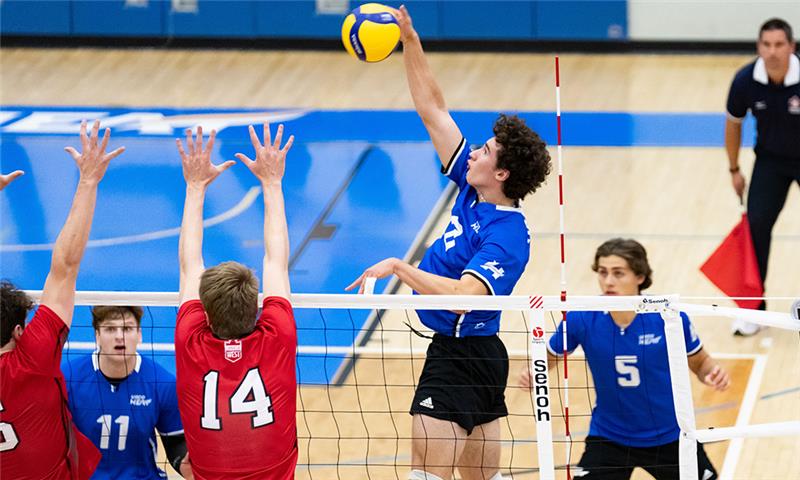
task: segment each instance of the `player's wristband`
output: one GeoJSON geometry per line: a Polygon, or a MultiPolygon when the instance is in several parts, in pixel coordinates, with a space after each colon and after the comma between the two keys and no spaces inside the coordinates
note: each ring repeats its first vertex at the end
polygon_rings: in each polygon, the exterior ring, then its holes
{"type": "Polygon", "coordinates": [[[735,166],[737,167],[729,168],[729,171],[731,174],[736,173],[740,171],[740,167],[739,166],[735,166]]]}

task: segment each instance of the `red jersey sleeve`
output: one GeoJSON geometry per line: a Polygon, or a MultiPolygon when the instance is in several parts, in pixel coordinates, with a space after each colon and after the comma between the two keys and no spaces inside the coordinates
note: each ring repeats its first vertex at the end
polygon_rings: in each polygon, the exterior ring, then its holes
{"type": "Polygon", "coordinates": [[[263,309],[258,321],[264,324],[267,331],[273,333],[279,342],[288,349],[292,350],[296,348],[297,342],[297,330],[292,307],[288,300],[282,297],[274,296],[270,296],[263,299],[263,309]]]}
{"type": "Polygon", "coordinates": [[[17,354],[21,366],[36,374],[51,375],[59,374],[63,347],[69,330],[60,317],[45,305],[40,305],[31,321],[26,327],[17,345],[17,354]]]}
{"type": "Polygon", "coordinates": [[[176,323],[175,340],[176,344],[185,345],[188,340],[195,334],[206,326],[206,318],[204,309],[200,300],[190,300],[182,304],[179,309],[176,323]]]}

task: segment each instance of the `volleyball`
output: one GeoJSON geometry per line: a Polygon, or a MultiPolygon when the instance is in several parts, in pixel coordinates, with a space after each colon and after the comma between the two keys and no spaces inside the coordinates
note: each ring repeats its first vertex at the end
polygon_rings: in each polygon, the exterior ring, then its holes
{"type": "Polygon", "coordinates": [[[398,44],[400,39],[400,30],[396,18],[391,14],[392,9],[384,5],[375,3],[368,3],[355,8],[344,20],[341,33],[344,46],[350,55],[362,61],[369,62],[378,62],[383,60],[391,54],[398,44]]]}

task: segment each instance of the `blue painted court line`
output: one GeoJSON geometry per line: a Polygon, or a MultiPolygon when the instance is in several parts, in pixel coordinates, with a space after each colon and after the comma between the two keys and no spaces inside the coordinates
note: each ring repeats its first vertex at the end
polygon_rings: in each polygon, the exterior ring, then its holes
{"type": "MultiPolygon", "coordinates": [[[[178,288],[177,242],[183,202],[184,185],[174,138],[183,136],[183,129],[198,124],[219,130],[213,161],[232,159],[235,152],[252,152],[245,125],[281,121],[297,140],[288,160],[284,187],[292,255],[290,273],[293,290],[298,293],[338,293],[367,267],[388,256],[404,257],[446,185],[425,129],[414,111],[327,111],[228,109],[122,109],[116,108],[3,106],[0,110],[0,156],[3,172],[21,168],[28,173],[0,195],[0,275],[27,289],[41,289],[50,264],[51,246],[67,214],[78,176],[72,160],[63,152],[64,145],[76,145],[80,119],[99,118],[112,129],[112,146],[126,145],[126,153],[113,161],[100,189],[92,233],[78,280],[79,290],[174,291],[178,288]]],[[[583,146],[721,146],[723,114],[667,114],[563,112],[565,145],[583,146]]],[[[263,252],[262,227],[263,208],[257,181],[239,164],[220,177],[209,190],[206,203],[205,259],[207,266],[233,259],[253,267],[259,276],[263,252]]],[[[297,311],[300,345],[350,346],[366,323],[369,311],[297,311]]],[[[301,382],[328,383],[342,364],[342,356],[302,356],[298,363],[301,382]]],[[[172,343],[175,309],[151,309],[143,322],[145,343],[172,343]]],[[[490,136],[494,112],[453,112],[454,117],[471,143],[480,143],[490,136]]],[[[550,112],[520,112],[551,144],[555,138],[554,115],[550,112]]],[[[90,343],[94,338],[87,309],[78,309],[69,341],[90,343]]],[[[154,352],[155,358],[174,371],[171,352],[154,352]]],[[[377,283],[377,292],[386,287],[386,280],[377,283]]]]}

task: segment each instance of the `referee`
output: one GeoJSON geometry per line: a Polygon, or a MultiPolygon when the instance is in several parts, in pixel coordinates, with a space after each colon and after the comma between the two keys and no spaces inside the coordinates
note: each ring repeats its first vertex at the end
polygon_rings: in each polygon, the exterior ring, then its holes
{"type": "MultiPolygon", "coordinates": [[[[757,43],[758,58],[738,71],[734,78],[728,95],[725,143],[733,187],[737,195],[742,198],[746,184],[738,163],[741,140],[741,124],[749,109],[757,123],[757,138],[754,151],[756,158],[747,199],[748,218],[761,278],[765,283],[773,227],[784,205],[790,186],[794,181],[800,185],[800,59],[797,55],[791,27],[784,19],[772,18],[761,26],[757,43]]],[[[738,320],[734,325],[734,333],[747,336],[759,332],[760,326],[738,320]]],[[[759,308],[766,309],[763,300],[759,308]]]]}

